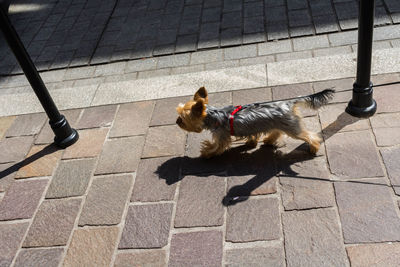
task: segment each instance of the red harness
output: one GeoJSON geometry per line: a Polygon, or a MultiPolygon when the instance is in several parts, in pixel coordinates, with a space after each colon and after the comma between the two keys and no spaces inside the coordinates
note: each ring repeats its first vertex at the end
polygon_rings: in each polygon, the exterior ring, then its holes
{"type": "Polygon", "coordinates": [[[231,113],[229,117],[230,129],[230,133],[233,137],[234,133],[233,123],[234,115],[243,108],[242,107],[241,105],[240,105],[235,107],[237,108],[231,113]]]}

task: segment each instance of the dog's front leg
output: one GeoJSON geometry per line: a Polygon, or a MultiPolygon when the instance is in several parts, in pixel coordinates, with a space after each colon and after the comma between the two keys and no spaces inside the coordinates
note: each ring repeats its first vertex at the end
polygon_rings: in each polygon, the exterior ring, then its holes
{"type": "Polygon", "coordinates": [[[231,142],[230,136],[229,138],[216,138],[214,137],[212,142],[208,140],[204,140],[202,143],[201,152],[201,156],[205,158],[210,158],[221,154],[230,146],[231,142]]]}

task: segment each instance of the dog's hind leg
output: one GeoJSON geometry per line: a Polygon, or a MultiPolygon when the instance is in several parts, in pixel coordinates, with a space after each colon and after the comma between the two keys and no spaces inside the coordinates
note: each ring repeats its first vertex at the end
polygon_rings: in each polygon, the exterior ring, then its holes
{"type": "Polygon", "coordinates": [[[279,144],[279,140],[282,135],[282,132],[278,130],[272,130],[263,140],[264,144],[267,145],[277,145],[279,144]]]}
{"type": "Polygon", "coordinates": [[[287,132],[286,133],[291,137],[297,139],[302,140],[306,142],[310,145],[310,151],[312,154],[316,154],[318,151],[320,147],[321,139],[318,135],[318,134],[302,129],[303,130],[299,133],[295,134],[287,132]]]}

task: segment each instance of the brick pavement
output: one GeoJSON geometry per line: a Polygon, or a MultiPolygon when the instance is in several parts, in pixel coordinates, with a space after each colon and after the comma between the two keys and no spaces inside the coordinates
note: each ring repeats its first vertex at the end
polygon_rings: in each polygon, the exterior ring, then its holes
{"type": "MultiPolygon", "coordinates": [[[[186,134],[174,125],[175,106],[186,97],[173,98],[71,110],[63,112],[79,131],[81,138],[79,142],[65,150],[59,150],[51,144],[51,134],[42,114],[22,115],[0,118],[0,266],[250,266],[397,266],[400,259],[400,184],[398,163],[400,159],[399,114],[400,85],[396,84],[375,87],[375,98],[378,103],[378,113],[370,119],[358,120],[344,113],[353,79],[341,79],[287,86],[256,88],[214,94],[209,97],[214,105],[251,102],[255,99],[274,100],[310,92],[316,92],[333,85],[339,93],[332,103],[316,113],[306,113],[305,123],[309,129],[322,133],[324,143],[316,157],[310,156],[306,145],[299,141],[286,138],[286,145],[276,150],[261,146],[257,149],[247,150],[239,143],[223,155],[212,160],[197,159],[200,140],[208,134],[186,134]],[[240,197],[236,202],[231,199],[236,196],[240,197]]],[[[399,81],[400,73],[373,77],[377,84],[399,81]]]]}
{"type": "MultiPolygon", "coordinates": [[[[52,0],[30,1],[14,0],[10,10],[10,17],[35,63],[39,70],[59,69],[128,60],[191,52],[201,50],[269,42],[277,40],[339,32],[345,33],[357,28],[358,0],[253,0],[140,0],[136,1],[120,0],[52,0]]],[[[400,5],[397,0],[377,0],[375,26],[391,25],[400,23],[400,5]]],[[[0,40],[0,74],[4,75],[22,73],[1,35],[0,40]]],[[[323,48],[327,47],[324,40],[316,39],[314,44],[323,48]]],[[[304,52],[297,54],[304,56],[304,52]]]]}

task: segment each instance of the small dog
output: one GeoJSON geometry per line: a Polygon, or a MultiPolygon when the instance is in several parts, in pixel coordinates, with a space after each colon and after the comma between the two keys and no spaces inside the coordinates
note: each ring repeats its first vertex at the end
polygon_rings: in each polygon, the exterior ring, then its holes
{"type": "Polygon", "coordinates": [[[241,106],[227,106],[223,108],[216,108],[208,105],[208,94],[205,88],[201,87],[195,94],[193,99],[184,104],[180,104],[176,109],[179,115],[176,122],[181,128],[187,131],[200,133],[204,129],[212,131],[212,141],[206,140],[202,141],[201,156],[205,158],[209,158],[221,154],[231,146],[232,141],[231,136],[235,136],[239,139],[246,139],[246,145],[253,147],[257,146],[258,140],[263,134],[267,136],[262,141],[268,145],[276,145],[281,136],[285,134],[293,138],[302,140],[306,142],[310,145],[310,153],[316,154],[320,146],[321,138],[315,133],[305,130],[298,108],[303,107],[310,108],[315,110],[328,103],[332,98],[335,91],[331,89],[327,89],[319,93],[287,100],[249,104],[241,106]]]}

